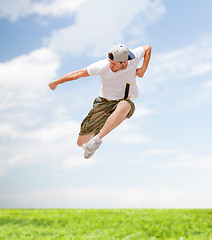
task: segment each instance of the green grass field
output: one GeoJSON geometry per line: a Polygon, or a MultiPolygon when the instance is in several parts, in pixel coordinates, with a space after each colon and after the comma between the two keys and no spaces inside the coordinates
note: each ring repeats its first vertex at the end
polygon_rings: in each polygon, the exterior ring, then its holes
{"type": "Polygon", "coordinates": [[[158,239],[163,240],[212,240],[212,210],[208,209],[199,210],[161,209],[0,209],[0,239],[5,240],[53,240],[70,240],[74,239],[79,240],[120,240],[153,240],[158,239]]]}

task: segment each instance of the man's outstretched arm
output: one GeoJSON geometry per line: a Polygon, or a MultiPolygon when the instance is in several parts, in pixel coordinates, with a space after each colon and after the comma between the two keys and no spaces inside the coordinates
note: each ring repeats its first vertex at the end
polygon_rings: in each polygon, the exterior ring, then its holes
{"type": "Polygon", "coordinates": [[[137,76],[139,77],[143,77],[143,76],[146,71],[150,60],[151,54],[151,46],[147,45],[141,47],[144,49],[145,53],[142,67],[141,68],[137,68],[136,73],[137,76]]]}
{"type": "Polygon", "coordinates": [[[86,77],[91,76],[88,73],[87,68],[83,68],[85,69],[82,69],[75,71],[69,73],[54,81],[50,83],[49,84],[50,89],[55,90],[58,85],[68,81],[70,81],[78,79],[82,77],[86,77]]]}

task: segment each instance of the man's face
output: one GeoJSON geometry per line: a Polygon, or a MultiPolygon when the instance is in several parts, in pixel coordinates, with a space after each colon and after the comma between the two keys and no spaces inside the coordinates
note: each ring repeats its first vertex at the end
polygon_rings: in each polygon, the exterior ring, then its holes
{"type": "Polygon", "coordinates": [[[109,58],[108,58],[110,65],[110,69],[114,72],[116,72],[122,69],[123,69],[123,65],[121,64],[124,64],[116,61],[114,61],[109,58]]]}

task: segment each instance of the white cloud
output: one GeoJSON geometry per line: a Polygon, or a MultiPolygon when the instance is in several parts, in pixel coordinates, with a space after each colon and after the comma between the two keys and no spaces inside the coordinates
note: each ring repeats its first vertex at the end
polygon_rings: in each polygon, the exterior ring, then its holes
{"type": "Polygon", "coordinates": [[[81,5],[87,1],[88,0],[54,0],[50,2],[43,1],[38,3],[36,3],[32,4],[32,13],[35,13],[41,15],[51,15],[55,17],[60,17],[65,15],[68,16],[68,14],[72,13],[78,9],[81,5]]]}
{"type": "Polygon", "coordinates": [[[124,121],[111,132],[108,134],[104,140],[111,143],[131,144],[148,143],[152,142],[151,141],[149,137],[144,134],[140,132],[140,126],[134,123],[133,124],[131,119],[124,121]]]}
{"type": "MultiPolygon", "coordinates": [[[[145,86],[143,89],[145,92],[154,90],[158,89],[158,84],[175,81],[176,83],[185,85],[185,80],[188,79],[204,75],[208,73],[212,72],[212,61],[211,63],[212,55],[212,49],[211,45],[212,41],[212,37],[204,37],[196,43],[191,44],[190,46],[168,52],[158,54],[153,56],[150,63],[150,68],[147,73],[151,78],[151,80],[144,82],[145,86]]],[[[154,52],[154,45],[153,47],[153,54],[154,52]]]]}
{"type": "Polygon", "coordinates": [[[29,139],[36,139],[43,142],[54,142],[60,140],[60,139],[69,138],[69,136],[77,135],[77,134],[79,131],[79,123],[72,120],[73,121],[69,120],[71,121],[63,122],[58,121],[54,123],[48,123],[48,125],[42,128],[31,131],[24,135],[24,138],[29,139]]]}
{"type": "Polygon", "coordinates": [[[90,159],[87,160],[82,157],[83,151],[81,151],[80,155],[76,155],[68,158],[61,162],[62,168],[65,170],[70,170],[74,168],[83,167],[85,167],[97,164],[99,162],[96,158],[92,158],[92,160],[90,159]]]}
{"type": "Polygon", "coordinates": [[[131,144],[146,143],[150,143],[150,139],[146,136],[144,134],[138,133],[128,133],[124,135],[124,133],[120,138],[120,142],[126,144],[131,144]]]}
{"type": "Polygon", "coordinates": [[[11,21],[15,21],[20,18],[25,17],[29,15],[34,14],[42,16],[46,16],[61,17],[68,16],[78,9],[86,0],[53,0],[49,1],[43,0],[39,2],[33,2],[33,0],[10,0],[9,2],[6,0],[1,0],[0,3],[0,18],[7,18],[11,21]]]}
{"type": "Polygon", "coordinates": [[[4,63],[0,63],[0,81],[1,85],[0,94],[0,108],[7,108],[11,106],[15,106],[20,103],[26,106],[32,99],[35,103],[36,98],[39,102],[39,97],[46,93],[48,87],[48,83],[54,79],[57,75],[57,71],[60,65],[59,58],[53,51],[47,48],[42,48],[33,51],[26,55],[22,55],[9,61],[4,63]]]}
{"type": "Polygon", "coordinates": [[[169,169],[174,168],[188,169],[205,168],[211,168],[212,166],[212,155],[210,155],[198,157],[196,155],[189,153],[182,153],[181,154],[179,150],[163,149],[152,149],[146,151],[142,153],[142,156],[154,157],[158,162],[153,164],[152,166],[156,168],[165,168],[169,169]],[[168,160],[164,160],[168,158],[168,160]]]}
{"type": "MultiPolygon", "coordinates": [[[[1,151],[0,162],[1,168],[0,175],[4,175],[8,169],[31,164],[37,162],[43,162],[47,161],[52,160],[52,164],[57,164],[59,158],[63,166],[68,169],[72,169],[73,167],[77,167],[91,165],[83,161],[83,151],[78,147],[76,143],[79,130],[79,123],[70,119],[70,121],[60,121],[55,119],[55,123],[48,122],[43,126],[33,126],[27,130],[25,126],[25,122],[29,121],[28,117],[20,123],[16,123],[14,118],[14,123],[0,123],[0,137],[4,144],[2,144],[0,151],[1,151]],[[71,158],[67,158],[67,156],[72,156],[71,158]]],[[[97,162],[93,160],[92,164],[96,164],[97,162]]],[[[33,117],[33,114],[30,116],[33,117]]]]}
{"type": "Polygon", "coordinates": [[[5,207],[46,208],[211,208],[211,194],[202,190],[195,193],[190,191],[166,188],[156,189],[158,190],[141,188],[122,188],[92,187],[65,187],[51,190],[31,191],[23,192],[20,194],[2,194],[1,201],[1,206],[5,207]]]}
{"type": "Polygon", "coordinates": [[[140,84],[139,87],[140,91],[147,97],[149,102],[153,103],[158,109],[163,108],[167,108],[171,111],[181,111],[187,109],[193,109],[198,107],[203,104],[212,102],[212,98],[210,85],[212,69],[212,36],[204,36],[199,41],[193,43],[189,46],[163,53],[154,54],[154,45],[152,51],[152,58],[147,72],[144,78],[148,81],[142,81],[142,90],[140,84]],[[153,97],[149,97],[150,92],[153,97]]]}
{"type": "Polygon", "coordinates": [[[142,155],[149,156],[159,156],[170,155],[175,154],[178,152],[174,150],[158,149],[151,149],[153,150],[149,150],[143,153],[142,155]]]}
{"type": "Polygon", "coordinates": [[[164,7],[160,0],[152,1],[146,0],[138,1],[140,0],[124,1],[119,0],[115,1],[111,0],[107,1],[90,0],[86,2],[77,10],[75,24],[71,26],[55,31],[49,40],[49,46],[53,49],[62,53],[69,53],[72,55],[77,56],[86,55],[94,57],[101,57],[105,56],[108,50],[114,43],[121,42],[125,40],[124,36],[132,26],[136,29],[135,33],[131,33],[132,37],[139,34],[144,33],[144,29],[141,28],[141,24],[146,23],[146,25],[159,18],[164,12],[164,7]]]}
{"type": "Polygon", "coordinates": [[[212,80],[208,81],[203,84],[203,88],[208,89],[211,91],[212,89],[212,80]]]}
{"type": "MultiPolygon", "coordinates": [[[[0,175],[4,176],[9,169],[28,165],[34,163],[48,161],[52,158],[52,163],[57,164],[57,158],[61,161],[63,166],[70,170],[74,167],[82,167],[90,165],[90,163],[84,162],[82,148],[80,152],[76,143],[80,127],[80,123],[71,119],[67,120],[67,115],[70,114],[70,109],[67,109],[67,105],[63,106],[55,99],[57,95],[48,88],[48,83],[57,77],[57,71],[60,65],[60,58],[54,51],[48,48],[42,48],[33,51],[28,54],[22,55],[0,65],[0,81],[1,85],[0,94],[0,99],[1,119],[0,123],[1,153],[0,160],[1,166],[0,175]],[[53,120],[49,117],[54,116],[53,120]],[[73,156],[68,159],[67,156],[73,156]],[[60,151],[56,150],[60,147],[60,151]]],[[[71,94],[76,97],[76,103],[81,97],[79,92],[71,94]]],[[[69,108],[76,108],[75,111],[79,111],[78,106],[70,106],[69,108]]],[[[91,163],[96,165],[96,160],[91,163]]]]}
{"type": "Polygon", "coordinates": [[[177,156],[176,160],[178,161],[178,160],[182,161],[186,160],[190,160],[194,159],[195,155],[194,157],[194,154],[184,154],[177,156]]]}
{"type": "Polygon", "coordinates": [[[13,139],[17,137],[18,134],[17,134],[16,130],[15,130],[13,125],[9,123],[5,122],[1,123],[0,124],[0,135],[2,139],[5,138],[9,138],[13,139]]]}
{"type": "Polygon", "coordinates": [[[196,169],[203,168],[212,168],[212,156],[210,155],[201,157],[197,157],[192,154],[184,154],[182,155],[181,155],[172,160],[168,161],[164,163],[155,164],[154,167],[159,168],[178,168],[193,169],[198,168],[196,169]]]}
{"type": "Polygon", "coordinates": [[[191,72],[187,75],[190,77],[201,75],[203,75],[204,74],[212,71],[212,62],[208,62],[210,61],[208,58],[208,61],[202,62],[197,63],[197,64],[192,66],[191,68],[191,72]]]}
{"type": "Polygon", "coordinates": [[[27,15],[30,10],[29,10],[31,6],[31,0],[12,0],[8,2],[7,0],[1,0],[0,3],[0,18],[7,18],[11,21],[14,21],[21,17],[23,17],[27,15]]]}
{"type": "Polygon", "coordinates": [[[149,108],[140,106],[136,106],[136,108],[135,112],[133,116],[133,118],[136,118],[148,116],[156,112],[154,111],[156,110],[153,110],[149,108]]]}
{"type": "Polygon", "coordinates": [[[212,102],[212,93],[211,95],[212,89],[212,80],[208,80],[204,82],[203,83],[200,87],[196,95],[195,94],[196,102],[199,104],[212,102]]]}

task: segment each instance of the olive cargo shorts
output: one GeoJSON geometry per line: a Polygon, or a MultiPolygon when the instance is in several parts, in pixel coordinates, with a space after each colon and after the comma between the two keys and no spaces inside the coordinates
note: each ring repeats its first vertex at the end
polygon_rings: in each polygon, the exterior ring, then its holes
{"type": "MultiPolygon", "coordinates": [[[[104,124],[108,118],[113,112],[116,108],[117,104],[122,100],[108,100],[104,98],[99,97],[95,99],[93,103],[93,107],[81,124],[81,129],[79,135],[98,134],[104,125],[104,124]]],[[[129,99],[125,100],[128,101],[131,106],[131,109],[128,114],[126,118],[130,118],[133,114],[135,110],[135,106],[133,102],[129,99]]]]}

